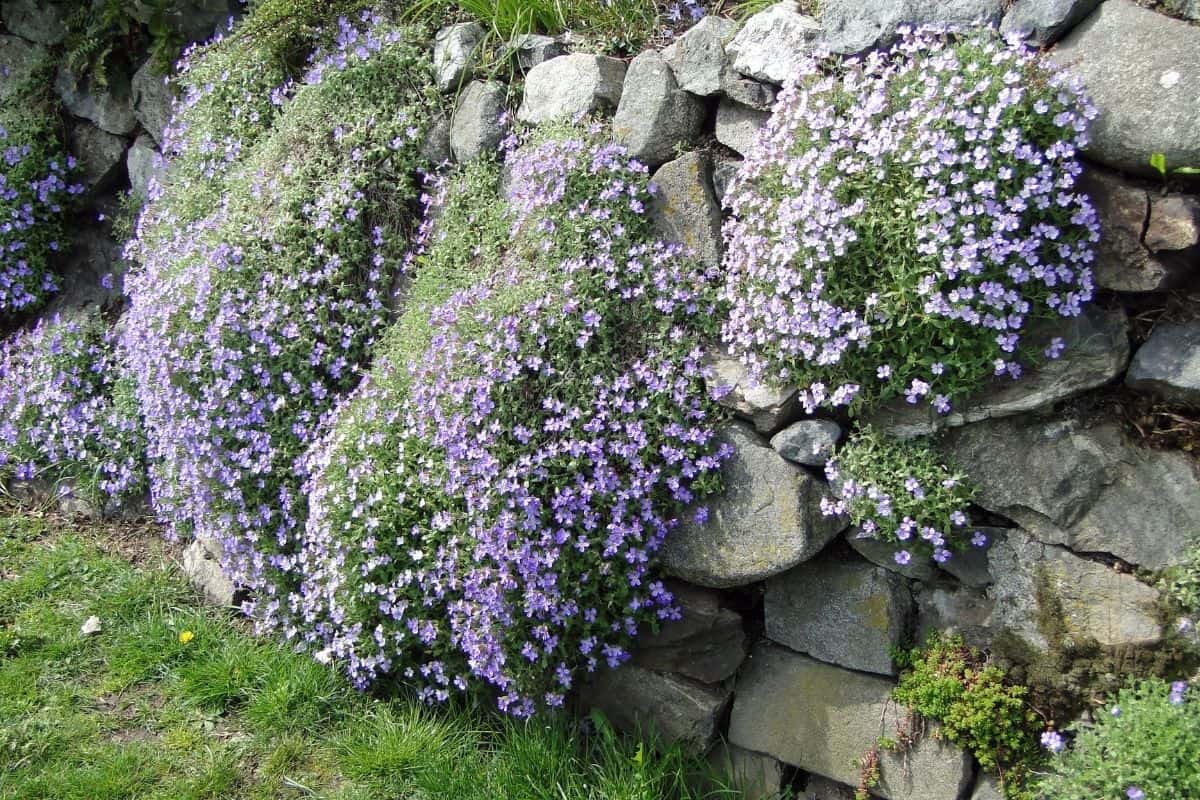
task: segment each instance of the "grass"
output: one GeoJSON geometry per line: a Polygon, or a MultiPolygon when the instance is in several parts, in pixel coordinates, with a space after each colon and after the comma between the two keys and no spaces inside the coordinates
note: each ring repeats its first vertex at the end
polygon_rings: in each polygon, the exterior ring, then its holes
{"type": "Polygon", "coordinates": [[[616,735],[601,721],[590,734],[564,717],[525,724],[501,720],[466,709],[432,710],[400,697],[381,699],[355,693],[334,671],[274,643],[252,637],[242,620],[220,610],[202,607],[174,567],[171,550],[150,530],[140,537],[113,528],[75,527],[45,516],[0,510],[0,800],[264,800],[271,798],[494,800],[659,800],[733,796],[732,791],[697,790],[700,778],[715,779],[700,762],[673,748],[652,751],[616,735]],[[79,626],[94,614],[104,625],[97,635],[83,636],[79,626]]]}

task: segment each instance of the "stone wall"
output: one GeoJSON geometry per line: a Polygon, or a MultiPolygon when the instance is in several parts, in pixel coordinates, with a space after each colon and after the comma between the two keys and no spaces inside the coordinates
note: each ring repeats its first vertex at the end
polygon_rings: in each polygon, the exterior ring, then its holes
{"type": "MultiPolygon", "coordinates": [[[[510,86],[474,77],[473,50],[485,31],[475,23],[449,26],[431,44],[439,81],[453,112],[427,147],[436,159],[465,161],[498,147],[509,112],[524,122],[611,113],[616,137],[653,169],[660,195],[653,214],[662,231],[716,265],[722,259],[722,197],[788,75],[815,46],[852,54],[885,43],[906,23],[984,24],[1026,33],[1082,78],[1098,107],[1087,179],[1105,231],[1095,274],[1101,297],[1083,316],[1043,335],[1067,340],[1066,355],[1017,381],[986,387],[943,418],[901,403],[880,410],[871,422],[898,438],[927,435],[980,486],[979,513],[989,521],[990,548],[947,561],[896,565],[891,551],[819,512],[824,459],[844,436],[839,420],[804,417],[794,391],[754,386],[735,361],[714,350],[710,358],[720,380],[736,387],[724,400],[739,419],[722,434],[736,452],[724,468],[728,488],[703,524],[689,522],[671,538],[662,556],[685,616],[642,638],[633,664],[598,676],[578,698],[626,727],[648,719],[668,739],[687,742],[742,774],[751,796],[767,796],[787,781],[818,800],[852,797],[856,758],[903,722],[903,712],[888,700],[897,673],[888,650],[936,629],[957,632],[1045,690],[1069,699],[1121,676],[1112,664],[1162,666],[1179,644],[1163,618],[1154,578],[1200,540],[1200,492],[1195,455],[1172,445],[1159,419],[1195,420],[1200,402],[1200,310],[1194,295],[1200,255],[1200,200],[1182,177],[1167,184],[1150,168],[1150,153],[1164,153],[1168,167],[1200,166],[1200,4],[1178,0],[1150,9],[1126,0],[960,0],[953,2],[823,0],[815,19],[782,2],[743,23],[707,17],[668,47],[626,61],[569,50],[564,41],[531,35],[520,41],[521,101],[509,109],[510,86]]],[[[109,300],[96,277],[120,270],[118,248],[103,220],[125,187],[144,198],[170,107],[169,89],[149,65],[101,90],[60,68],[54,83],[70,122],[69,144],[84,166],[92,203],[78,227],[67,292],[50,311],[109,300]]],[[[927,736],[904,756],[884,756],[878,795],[895,800],[980,800],[999,796],[968,755],[927,736]]],[[[53,4],[3,0],[0,61],[15,65],[58,43],[53,4]]],[[[216,601],[230,603],[234,594],[203,543],[195,543],[187,560],[216,601]]],[[[189,30],[215,26],[230,6],[200,2],[186,17],[189,30]]]]}

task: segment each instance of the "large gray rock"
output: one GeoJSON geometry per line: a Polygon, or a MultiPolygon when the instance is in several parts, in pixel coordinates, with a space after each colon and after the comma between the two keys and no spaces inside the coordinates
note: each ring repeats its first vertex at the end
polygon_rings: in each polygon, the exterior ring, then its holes
{"type": "Polygon", "coordinates": [[[494,81],[474,81],[467,86],[460,96],[451,122],[450,133],[450,144],[454,159],[460,163],[472,160],[480,156],[497,152],[505,133],[502,118],[505,112],[506,87],[502,84],[494,81]]]}
{"type": "Polygon", "coordinates": [[[765,597],[766,635],[774,641],[823,661],[856,670],[890,675],[896,672],[889,651],[903,642],[913,610],[912,597],[903,579],[898,574],[858,559],[848,559],[838,554],[821,555],[767,581],[765,597]]]}
{"type": "Polygon", "coordinates": [[[132,0],[131,9],[134,17],[144,24],[154,26],[162,25],[168,30],[176,33],[189,42],[207,41],[219,29],[227,29],[229,21],[242,13],[244,4],[237,0],[174,0],[165,4],[158,0],[132,0]]]}
{"type": "Polygon", "coordinates": [[[823,467],[831,456],[841,436],[841,427],[831,420],[812,419],[795,422],[771,438],[771,445],[781,456],[793,462],[810,466],[823,467]]]}
{"type": "MultiPolygon", "coordinates": [[[[1115,423],[1089,427],[1074,419],[1043,421],[1016,418],[979,423],[948,433],[940,444],[943,451],[978,487],[977,503],[985,508],[1014,520],[1041,541],[1064,545],[1079,553],[1109,553],[1135,565],[1158,570],[1177,562],[1200,530],[1200,489],[1191,460],[1183,453],[1150,450],[1129,444],[1115,423]]],[[[992,549],[993,577],[999,577],[992,549]]]]}
{"type": "Polygon", "coordinates": [[[907,565],[901,565],[896,562],[895,555],[900,548],[896,544],[870,536],[862,536],[860,527],[853,526],[845,531],[844,538],[852,549],[872,564],[911,579],[919,581],[932,581],[939,575],[931,558],[915,557],[907,565]]]}
{"type": "Polygon", "coordinates": [[[0,18],[8,31],[32,42],[49,46],[58,44],[63,41],[67,33],[64,17],[64,10],[61,3],[44,0],[4,0],[0,5],[0,18]]]}
{"type": "Polygon", "coordinates": [[[1152,192],[1106,171],[1093,168],[1085,174],[1080,187],[1093,200],[1103,232],[1097,251],[1094,273],[1097,286],[1115,291],[1130,292],[1162,291],[1180,286],[1194,276],[1200,253],[1200,204],[1193,198],[1174,195],[1163,197],[1159,191],[1152,192]]]}
{"type": "Polygon", "coordinates": [[[68,150],[80,163],[82,183],[93,192],[101,192],[113,187],[123,180],[125,173],[125,156],[128,140],[100,129],[86,122],[78,122],[71,127],[68,138],[68,150]]]}
{"type": "Polygon", "coordinates": [[[998,24],[1001,19],[1003,0],[820,0],[820,23],[824,31],[824,43],[834,53],[855,54],[891,42],[902,25],[972,26],[998,24]]]}
{"type": "Polygon", "coordinates": [[[666,743],[683,745],[694,752],[705,752],[717,738],[719,722],[730,698],[730,692],[676,676],[659,673],[633,665],[626,665],[619,668],[600,672],[581,688],[580,699],[581,707],[601,710],[617,729],[629,733],[649,727],[666,743]]]}
{"type": "Polygon", "coordinates": [[[692,151],[661,166],[652,176],[652,183],[657,187],[650,209],[650,217],[660,232],[667,240],[681,243],[705,263],[712,266],[718,266],[722,260],[723,242],[721,233],[722,215],[712,185],[712,162],[709,156],[692,151]]]}
{"type": "Polygon", "coordinates": [[[616,109],[620,101],[627,66],[615,58],[585,54],[572,54],[549,60],[532,68],[527,74],[523,101],[518,111],[518,118],[524,122],[536,124],[562,118],[571,119],[596,111],[616,109]]]}
{"type": "Polygon", "coordinates": [[[733,789],[737,792],[736,796],[742,800],[779,800],[785,777],[785,768],[780,762],[772,757],[748,751],[722,741],[715,746],[709,755],[708,762],[718,773],[731,779],[733,789]]]}
{"type": "Polygon", "coordinates": [[[928,435],[943,429],[1040,410],[1114,380],[1123,372],[1129,361],[1129,347],[1126,314],[1121,308],[1106,309],[1089,304],[1078,317],[1043,322],[1032,328],[1027,335],[1039,344],[1048,343],[1052,337],[1061,337],[1067,347],[1059,358],[1027,370],[1018,381],[1003,377],[991,380],[979,391],[958,401],[948,415],[939,415],[929,406],[908,404],[900,397],[871,415],[869,423],[890,436],[905,439],[928,435]]]}
{"type": "Polygon", "coordinates": [[[126,163],[132,194],[140,203],[144,203],[150,196],[150,186],[152,181],[161,179],[165,167],[160,154],[155,147],[153,139],[147,134],[141,134],[128,151],[126,163]]]}
{"type": "Polygon", "coordinates": [[[214,605],[225,607],[231,607],[240,602],[238,589],[225,575],[221,568],[222,547],[219,541],[208,539],[194,539],[184,551],[182,559],[182,570],[195,587],[204,597],[206,601],[214,605]]]}
{"type": "Polygon", "coordinates": [[[723,98],[718,107],[715,124],[715,135],[718,141],[744,157],[750,154],[759,133],[766,125],[771,116],[769,112],[760,110],[723,98]]]}
{"type": "Polygon", "coordinates": [[[476,21],[451,25],[440,29],[435,36],[433,48],[433,64],[435,72],[435,82],[439,90],[445,93],[455,92],[470,80],[479,55],[478,50],[486,36],[486,29],[476,21]]]}
{"type": "Polygon", "coordinates": [[[32,79],[37,72],[45,63],[47,53],[43,47],[31,44],[18,36],[0,35],[0,102],[13,94],[32,79]]]}
{"type": "MultiPolygon", "coordinates": [[[[895,738],[906,713],[890,700],[893,683],[885,678],[846,670],[767,644],[755,649],[738,684],[728,739],[737,746],[773,756],[785,762],[846,784],[857,785],[860,775],[856,761],[875,746],[880,736],[895,738]]],[[[969,786],[973,777],[971,756],[926,734],[904,753],[880,751],[880,783],[872,792],[890,800],[957,800],[969,786]]]]}
{"type": "Polygon", "coordinates": [[[1089,154],[1101,162],[1128,172],[1154,175],[1149,159],[1152,153],[1163,153],[1168,167],[1200,165],[1200,102],[1195,101],[1200,87],[1200,32],[1192,25],[1140,7],[1129,0],[1108,0],[1063,39],[1051,56],[1080,78],[1100,113],[1090,126],[1089,154]]]}
{"type": "Polygon", "coordinates": [[[734,21],[711,15],[703,18],[674,42],[668,61],[681,88],[696,95],[709,96],[722,91],[724,77],[729,65],[729,59],[724,48],[734,35],[738,27],[734,21]]]}
{"type": "Polygon", "coordinates": [[[847,524],[843,518],[822,516],[819,500],[827,494],[823,485],[804,470],[781,458],[745,424],[733,423],[722,430],[721,439],[735,449],[721,470],[726,489],[707,503],[708,520],[698,523],[690,513],[667,539],[660,553],[665,572],[693,583],[714,588],[727,588],[764,580],[816,555],[847,524]]]}
{"type": "Polygon", "coordinates": [[[152,61],[147,61],[134,74],[131,80],[132,99],[134,116],[158,146],[162,144],[164,130],[172,117],[172,94],[165,77],[154,68],[152,61]]]}
{"type": "Polygon", "coordinates": [[[704,102],[680,88],[667,62],[656,51],[647,51],[634,58],[627,71],[619,104],[613,122],[613,138],[627,148],[631,156],[650,166],[657,166],[673,158],[677,150],[691,144],[699,135],[705,114],[704,102]]]}
{"type": "Polygon", "coordinates": [[[713,372],[709,381],[710,389],[719,389],[722,393],[717,403],[734,411],[738,416],[751,422],[759,432],[768,435],[775,433],[801,415],[797,386],[780,387],[758,382],[752,376],[744,364],[724,351],[718,350],[710,353],[704,363],[713,372]]]}
{"type": "MultiPolygon", "coordinates": [[[[108,223],[89,220],[87,225],[81,219],[71,232],[70,246],[60,253],[55,265],[61,275],[62,291],[55,295],[43,313],[47,318],[57,314],[68,317],[84,311],[108,305],[121,296],[121,279],[127,264],[122,260],[121,245],[115,238],[108,223]],[[115,280],[111,289],[103,286],[103,279],[111,274],[115,280]]],[[[118,211],[115,199],[97,204],[109,218],[118,211]]]]}
{"type": "Polygon", "coordinates": [[[1126,384],[1135,390],[1152,393],[1171,401],[1200,406],[1200,322],[1185,323],[1162,323],[1156,326],[1148,340],[1136,352],[1126,377],[1126,384]]]}
{"type": "Polygon", "coordinates": [[[1031,43],[1039,45],[1052,44],[1094,10],[1101,0],[1016,0],[1006,12],[1002,21],[1000,30],[1003,35],[1019,34],[1031,43]]]}
{"type": "Polygon", "coordinates": [[[58,71],[54,86],[65,107],[73,115],[90,121],[108,133],[125,136],[132,133],[138,124],[134,112],[131,88],[129,80],[118,75],[111,76],[108,86],[103,88],[94,86],[63,65],[58,71]]]}
{"type": "Polygon", "coordinates": [[[796,74],[820,37],[821,27],[815,19],[799,13],[793,2],[784,1],[750,17],[726,48],[732,67],[740,73],[752,78],[782,85],[796,74]]]}
{"type": "Polygon", "coordinates": [[[975,532],[983,533],[986,538],[986,543],[983,547],[971,546],[961,551],[955,551],[950,559],[938,565],[941,570],[952,576],[963,585],[975,588],[983,588],[993,583],[994,579],[989,556],[992,546],[1007,534],[1007,529],[990,527],[974,527],[975,532]]]}
{"type": "Polygon", "coordinates": [[[744,660],[747,649],[747,639],[741,615],[720,606],[720,594],[711,590],[672,581],[667,584],[682,612],[682,620],[664,622],[658,632],[643,633],[638,639],[633,661],[636,665],[657,671],[675,673],[706,683],[716,683],[730,677],[744,660]]]}
{"type": "Polygon", "coordinates": [[[1042,650],[1062,646],[1066,640],[1078,643],[1093,640],[1105,647],[1150,646],[1162,640],[1158,591],[1142,583],[1130,574],[1116,571],[1112,567],[1081,558],[1058,546],[1044,543],[1019,531],[1013,531],[994,547],[991,557],[997,582],[986,592],[994,607],[985,625],[994,631],[1006,631],[1019,637],[1029,646],[1042,650]],[[1049,631],[1047,621],[1056,629],[1049,631]]]}

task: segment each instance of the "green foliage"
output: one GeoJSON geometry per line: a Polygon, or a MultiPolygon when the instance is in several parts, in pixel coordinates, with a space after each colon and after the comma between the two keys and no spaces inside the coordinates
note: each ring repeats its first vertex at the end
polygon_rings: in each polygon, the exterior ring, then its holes
{"type": "Polygon", "coordinates": [[[133,54],[148,52],[159,73],[167,73],[184,43],[181,35],[165,22],[173,4],[171,0],[83,0],[74,0],[66,11],[65,63],[76,74],[87,78],[104,88],[115,73],[124,72],[127,77],[135,66],[130,60],[133,54]],[[144,25],[135,13],[135,6],[139,6],[147,21],[144,25]]]}
{"type": "Polygon", "coordinates": [[[1038,717],[1026,704],[1027,689],[1007,682],[1003,670],[987,661],[976,649],[966,647],[960,637],[945,637],[933,633],[923,648],[915,648],[898,660],[904,670],[893,693],[894,699],[926,718],[940,723],[939,736],[970,751],[986,770],[999,775],[1007,798],[1024,797],[1023,787],[1031,768],[1036,765],[1040,757],[1036,736],[1040,726],[1038,717]]]}
{"type": "Polygon", "coordinates": [[[1131,788],[1140,789],[1146,799],[1197,800],[1200,795],[1200,702],[1195,697],[1196,689],[1181,693],[1162,680],[1149,680],[1135,683],[1119,691],[1110,707],[1096,710],[1094,724],[1078,724],[1072,728],[1077,735],[1073,745],[1055,762],[1053,773],[1038,784],[1041,795],[1056,800],[1124,799],[1131,788]]]}
{"type": "Polygon", "coordinates": [[[1158,583],[1164,598],[1171,607],[1171,610],[1195,621],[1200,619],[1200,546],[1194,546],[1186,555],[1182,562],[1167,569],[1158,583]]]}
{"type": "Polygon", "coordinates": [[[1149,160],[1150,166],[1156,170],[1165,181],[1170,176],[1187,176],[1200,175],[1200,167],[1183,166],[1168,169],[1168,166],[1165,154],[1161,153],[1153,153],[1149,160]]]}

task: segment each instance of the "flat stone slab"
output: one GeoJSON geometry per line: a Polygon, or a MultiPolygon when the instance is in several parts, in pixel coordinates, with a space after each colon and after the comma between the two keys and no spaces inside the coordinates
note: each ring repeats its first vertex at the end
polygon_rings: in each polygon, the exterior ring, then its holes
{"type": "Polygon", "coordinates": [[[1000,29],[1002,35],[1022,35],[1030,44],[1047,45],[1057,40],[1094,10],[1101,0],[1016,0],[1005,13],[1000,29]]]}
{"type": "Polygon", "coordinates": [[[1200,405],[1200,321],[1187,323],[1164,323],[1157,325],[1150,337],[1136,352],[1125,380],[1126,384],[1137,391],[1151,393],[1171,401],[1192,405],[1200,405]]]}
{"type": "Polygon", "coordinates": [[[819,20],[824,32],[824,43],[833,53],[856,54],[872,48],[889,44],[896,37],[898,28],[903,25],[918,27],[923,25],[972,27],[984,25],[994,25],[1000,22],[1003,5],[1002,0],[822,0],[819,4],[819,20]]]}
{"type": "Polygon", "coordinates": [[[626,665],[616,669],[599,672],[581,689],[580,704],[584,707],[601,710],[618,730],[631,733],[649,726],[668,744],[680,744],[697,753],[706,752],[718,735],[718,725],[730,698],[729,692],[680,677],[661,673],[631,665],[626,665]]]}
{"type": "MultiPolygon", "coordinates": [[[[784,762],[846,784],[857,785],[860,776],[856,761],[874,746],[880,736],[895,737],[904,712],[889,699],[894,684],[888,679],[835,667],[766,643],[756,647],[738,684],[730,725],[729,740],[736,746],[770,755],[784,762]]],[[[905,754],[881,752],[881,782],[872,792],[890,800],[958,800],[973,780],[973,763],[969,754],[936,740],[927,733],[905,754]]]]}
{"type": "Polygon", "coordinates": [[[672,593],[682,612],[682,619],[663,622],[658,632],[646,632],[639,635],[633,655],[633,663],[647,669],[678,674],[705,683],[717,683],[733,675],[744,660],[749,648],[741,614],[721,606],[719,592],[674,581],[668,581],[667,587],[672,593]]]}

